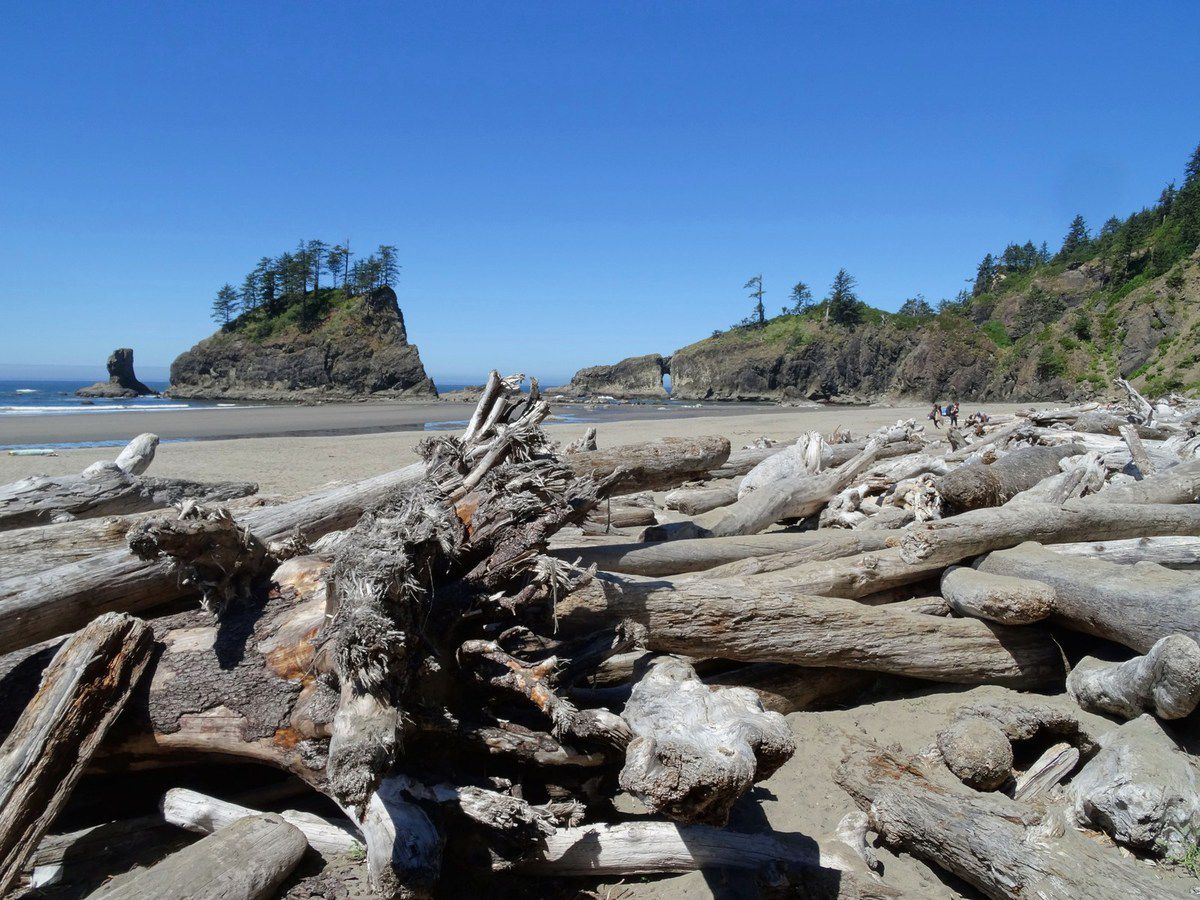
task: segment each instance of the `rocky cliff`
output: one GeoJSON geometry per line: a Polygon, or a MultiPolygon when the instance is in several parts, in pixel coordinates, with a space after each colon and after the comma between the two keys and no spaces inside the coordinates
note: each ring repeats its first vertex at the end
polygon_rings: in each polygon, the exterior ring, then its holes
{"type": "Polygon", "coordinates": [[[77,396],[92,398],[132,398],[140,396],[157,395],[157,393],[138,380],[134,372],[133,359],[133,350],[129,348],[117,348],[107,359],[107,369],[110,379],[106,382],[99,382],[76,391],[77,396]]]}
{"type": "Polygon", "coordinates": [[[668,396],[663,384],[663,378],[668,370],[669,362],[657,353],[623,359],[616,364],[595,366],[578,370],[568,385],[550,391],[576,396],[609,396],[633,399],[664,399],[668,396]]]}
{"type": "Polygon", "coordinates": [[[258,400],[347,399],[374,397],[430,398],[438,396],[432,380],[426,374],[417,347],[408,342],[403,316],[392,288],[381,287],[364,296],[328,299],[315,324],[304,327],[298,319],[281,316],[272,321],[254,320],[224,328],[179,356],[171,366],[169,395],[182,398],[258,400]]]}

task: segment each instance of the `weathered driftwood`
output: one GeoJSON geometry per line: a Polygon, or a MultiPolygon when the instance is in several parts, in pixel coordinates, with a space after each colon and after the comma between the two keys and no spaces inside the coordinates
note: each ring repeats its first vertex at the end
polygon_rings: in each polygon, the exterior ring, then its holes
{"type": "Polygon", "coordinates": [[[188,499],[214,503],[257,493],[258,485],[250,482],[203,483],[177,479],[131,475],[112,464],[86,474],[62,476],[34,476],[0,488],[0,530],[28,527],[76,518],[89,518],[165,508],[188,499]]]}
{"type": "Polygon", "coordinates": [[[585,533],[591,528],[607,529],[612,528],[622,528],[654,525],[657,521],[654,509],[646,506],[606,503],[594,510],[584,522],[585,533]]]}
{"type": "Polygon", "coordinates": [[[734,503],[738,498],[738,493],[741,482],[740,478],[732,478],[697,487],[682,487],[669,492],[664,499],[665,508],[676,510],[686,515],[698,515],[734,503]]]}
{"type": "Polygon", "coordinates": [[[1027,503],[1061,504],[1068,500],[1097,492],[1104,486],[1107,472],[1099,453],[1090,452],[1073,460],[1059,461],[1064,470],[1045,478],[1032,487],[1015,495],[1006,502],[1007,507],[1027,503]]]}
{"type": "Polygon", "coordinates": [[[851,864],[843,855],[830,852],[808,841],[801,844],[787,843],[769,834],[745,834],[703,825],[681,825],[665,822],[631,822],[618,824],[597,824],[559,830],[545,839],[544,846],[536,848],[517,864],[517,871],[544,876],[620,877],[684,872],[717,867],[744,869],[783,868],[793,879],[791,887],[801,896],[852,898],[892,898],[900,892],[874,880],[864,866],[851,864]]]}
{"type": "Polygon", "coordinates": [[[1067,826],[1055,810],[1024,805],[997,793],[981,793],[930,779],[915,760],[900,757],[874,746],[855,749],[836,774],[837,781],[869,816],[871,826],[887,843],[901,847],[967,881],[988,896],[1002,900],[1020,896],[1045,900],[1075,900],[1083,895],[1098,900],[1122,900],[1131,896],[1182,898],[1189,894],[1172,886],[1143,866],[1123,859],[1067,826]]]}
{"type": "Polygon", "coordinates": [[[834,496],[850,484],[877,460],[880,443],[872,440],[862,451],[849,461],[834,469],[817,475],[799,475],[779,480],[743,496],[735,503],[723,510],[723,514],[708,529],[713,537],[755,534],[776,523],[788,519],[802,518],[815,514],[834,496]]]}
{"type": "Polygon", "coordinates": [[[1048,549],[1063,555],[1095,558],[1115,563],[1130,564],[1141,562],[1151,562],[1170,568],[1186,569],[1200,567],[1200,537],[1147,537],[1120,540],[1059,544],[1048,545],[1048,549]]]}
{"type": "Polygon", "coordinates": [[[743,479],[739,489],[739,497],[777,481],[804,475],[814,475],[822,470],[822,452],[826,446],[820,433],[815,431],[801,435],[797,441],[755,466],[743,479]]]}
{"type": "MultiPolygon", "coordinates": [[[[139,612],[197,592],[197,587],[180,583],[174,563],[165,559],[143,561],[123,547],[42,572],[0,580],[0,653],[6,653],[72,631],[106,611],[139,612]]],[[[288,503],[255,509],[234,518],[266,545],[298,535],[308,540],[353,524],[366,506],[388,491],[417,481],[425,474],[425,463],[418,463],[367,480],[317,493],[288,503]]]]}
{"type": "Polygon", "coordinates": [[[952,610],[961,615],[972,616],[1011,625],[1020,625],[1038,621],[1049,616],[1053,608],[1054,590],[1041,582],[986,573],[964,566],[952,566],[946,570],[941,579],[942,594],[952,610]]]}
{"type": "Polygon", "coordinates": [[[100,617],[67,641],[54,657],[45,672],[40,686],[0,748],[0,894],[13,884],[25,861],[64,805],[92,755],[121,711],[150,660],[152,645],[151,631],[143,622],[126,615],[112,614],[100,617]]]}
{"type": "Polygon", "coordinates": [[[735,802],[756,782],[766,779],[793,755],[796,746],[789,727],[780,714],[766,711],[756,693],[745,687],[707,687],[688,663],[670,656],[655,659],[635,685],[623,714],[633,734],[620,777],[621,787],[640,799],[649,809],[681,822],[724,825],[735,802]]]}
{"type": "Polygon", "coordinates": [[[1078,764],[1080,757],[1079,750],[1067,743],[1058,743],[1048,749],[1024,772],[1017,776],[1012,795],[1014,800],[1029,803],[1045,795],[1068,776],[1078,764]]]}
{"type": "Polygon", "coordinates": [[[1131,425],[1126,424],[1120,427],[1120,434],[1129,449],[1133,470],[1132,474],[1139,480],[1155,474],[1156,468],[1149,456],[1135,428],[1131,425]]]}
{"type": "Polygon", "coordinates": [[[574,608],[584,619],[596,614],[613,620],[630,619],[647,625],[649,649],[684,655],[869,670],[958,683],[991,683],[1032,686],[1060,681],[1065,674],[1060,652],[1050,637],[1037,629],[997,627],[974,619],[950,619],[869,606],[834,598],[808,596],[806,582],[778,583],[771,577],[675,582],[602,574],[574,594],[564,609],[574,608]]]}
{"type": "Polygon", "coordinates": [[[865,691],[878,682],[883,677],[871,672],[847,669],[806,667],[773,663],[750,663],[726,672],[704,676],[704,684],[738,686],[748,688],[757,694],[765,709],[786,715],[794,711],[825,709],[834,707],[865,691]]]}
{"type": "Polygon", "coordinates": [[[1014,451],[987,466],[976,463],[962,465],[936,480],[935,487],[942,500],[943,508],[948,515],[984,508],[1000,506],[1021,492],[1032,488],[1045,478],[1059,473],[1059,459],[1084,453],[1085,449],[1077,444],[1057,447],[1032,447],[1014,451]]]}
{"type": "Polygon", "coordinates": [[[730,453],[730,442],[722,436],[704,436],[695,438],[664,438],[659,440],[604,449],[563,454],[563,460],[580,477],[606,478],[621,469],[622,474],[615,489],[619,494],[643,490],[659,490],[673,487],[704,474],[726,462],[730,453]]]}
{"type": "MultiPolygon", "coordinates": [[[[174,788],[167,791],[160,801],[159,807],[166,822],[193,832],[207,835],[226,827],[243,818],[262,815],[261,811],[187,789],[174,788]]],[[[283,819],[298,828],[304,835],[309,847],[323,856],[329,857],[363,847],[360,836],[348,825],[326,819],[308,812],[286,810],[277,814],[283,819]]]]}
{"type": "Polygon", "coordinates": [[[1118,485],[1110,484],[1100,491],[1081,501],[1086,503],[1189,504],[1200,501],[1200,459],[1194,459],[1179,464],[1139,481],[1118,485]]]}
{"type": "Polygon", "coordinates": [[[1147,653],[1119,663],[1106,662],[1090,657],[1082,659],[1071,672],[1067,680],[1067,690],[1081,707],[1090,711],[1103,712],[1131,719],[1149,710],[1162,719],[1177,719],[1190,715],[1200,704],[1200,645],[1191,637],[1179,633],[1159,639],[1147,653]]]}
{"type": "MultiPolygon", "coordinates": [[[[584,546],[568,546],[551,549],[550,555],[586,566],[594,565],[601,570],[618,573],[652,576],[673,575],[708,570],[742,561],[753,571],[773,571],[772,566],[787,568],[802,561],[831,558],[884,547],[889,535],[885,532],[866,534],[838,530],[825,532],[779,532],[731,537],[584,546]]],[[[722,574],[743,574],[729,569],[721,569],[722,574]]]]}
{"type": "MultiPolygon", "coordinates": [[[[800,532],[794,536],[808,538],[804,545],[772,553],[757,554],[713,566],[702,573],[697,573],[696,577],[718,578],[760,575],[788,570],[801,565],[843,558],[886,548],[898,537],[899,531],[887,529],[865,531],[837,529],[824,529],[816,531],[800,532]]],[[[707,540],[711,543],[734,539],[718,538],[707,540]]],[[[774,533],[755,536],[761,538],[775,537],[774,533]]]]}
{"type": "Polygon", "coordinates": [[[1143,423],[1148,425],[1152,423],[1154,415],[1154,407],[1130,382],[1123,378],[1117,377],[1114,382],[1126,393],[1135,413],[1143,423]]]}
{"type": "Polygon", "coordinates": [[[1144,715],[1123,725],[1102,739],[1103,748],[1082,768],[1068,788],[1076,821],[1104,830],[1121,844],[1171,858],[1178,858],[1195,847],[1196,833],[1200,828],[1200,773],[1195,762],[1151,715],[1144,715]]]}
{"type": "Polygon", "coordinates": [[[243,818],[168,857],[158,864],[115,879],[91,896],[97,900],[157,900],[168,897],[180,900],[256,900],[274,896],[276,890],[298,864],[308,846],[303,832],[275,813],[243,818]]]}
{"type": "Polygon", "coordinates": [[[1012,777],[1013,750],[1010,740],[995,722],[983,717],[965,717],[957,720],[938,734],[936,744],[943,761],[953,774],[970,787],[980,791],[995,791],[1012,777]]]}
{"type": "Polygon", "coordinates": [[[1041,581],[1052,587],[1055,593],[1053,620],[1071,628],[1121,643],[1143,653],[1148,652],[1159,639],[1173,634],[1182,634],[1200,641],[1200,581],[1192,573],[1170,570],[1152,563],[1140,563],[1130,566],[1109,563],[1102,560],[1058,555],[1037,543],[1026,543],[1012,549],[991,553],[978,564],[981,571],[1041,581]]]}

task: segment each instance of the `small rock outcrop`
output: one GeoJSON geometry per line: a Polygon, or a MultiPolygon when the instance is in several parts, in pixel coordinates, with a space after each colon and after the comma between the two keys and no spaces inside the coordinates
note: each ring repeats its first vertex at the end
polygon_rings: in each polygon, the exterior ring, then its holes
{"type": "Polygon", "coordinates": [[[620,399],[664,399],[669,395],[663,385],[663,377],[668,371],[668,361],[658,354],[648,354],[624,359],[612,365],[603,365],[584,368],[576,372],[569,384],[556,390],[562,393],[580,397],[609,396],[620,399]]]}
{"type": "Polygon", "coordinates": [[[129,348],[118,348],[108,357],[107,366],[109,377],[108,382],[99,382],[76,391],[77,396],[92,398],[131,398],[150,395],[157,396],[157,392],[142,383],[135,375],[133,363],[133,350],[129,348]]]}
{"type": "Polygon", "coordinates": [[[393,289],[382,287],[329,309],[319,323],[306,330],[293,323],[265,333],[247,329],[221,330],[180,355],[171,366],[169,395],[178,398],[282,401],[291,400],[338,400],[368,398],[437,398],[436,388],[424,369],[417,347],[408,342],[404,319],[393,289]]]}

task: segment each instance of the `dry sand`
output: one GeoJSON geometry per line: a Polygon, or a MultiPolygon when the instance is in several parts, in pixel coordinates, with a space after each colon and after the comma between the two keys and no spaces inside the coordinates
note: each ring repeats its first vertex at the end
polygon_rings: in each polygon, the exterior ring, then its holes
{"type": "MultiPolygon", "coordinates": [[[[290,496],[310,491],[332,481],[351,481],[378,474],[416,460],[415,446],[428,432],[421,430],[396,430],[379,433],[308,436],[287,435],[161,443],[149,474],[203,480],[257,480],[262,493],[290,496]]],[[[724,435],[736,449],[760,436],[789,442],[807,430],[831,431],[839,425],[859,435],[904,417],[924,422],[928,407],[802,409],[743,404],[697,410],[646,406],[615,407],[597,422],[599,446],[614,446],[667,436],[724,435]]],[[[115,447],[60,449],[56,457],[16,457],[0,454],[0,484],[35,474],[77,473],[96,459],[112,459],[118,451],[115,447]]],[[[325,427],[334,407],[293,407],[285,425],[293,432],[325,427]]],[[[121,438],[134,436],[139,430],[153,430],[165,437],[171,433],[163,427],[171,413],[138,414],[121,438]]],[[[567,442],[581,436],[590,424],[550,422],[547,430],[557,440],[567,442]]],[[[255,410],[212,411],[237,416],[235,427],[242,433],[253,433],[255,410]]],[[[61,441],[98,439],[63,430],[65,422],[54,422],[55,434],[61,441]]],[[[443,404],[456,419],[468,417],[471,406],[443,404]]],[[[11,442],[13,420],[0,421],[0,442],[11,442]]],[[[1023,407],[1017,404],[988,404],[988,412],[1008,412],[1023,407]]],[[[71,416],[91,430],[95,416],[71,416]]],[[[267,428],[282,427],[282,418],[265,421],[267,428]]],[[[343,420],[339,411],[332,428],[339,429],[343,420]]],[[[353,416],[369,406],[351,406],[353,416]]]]}

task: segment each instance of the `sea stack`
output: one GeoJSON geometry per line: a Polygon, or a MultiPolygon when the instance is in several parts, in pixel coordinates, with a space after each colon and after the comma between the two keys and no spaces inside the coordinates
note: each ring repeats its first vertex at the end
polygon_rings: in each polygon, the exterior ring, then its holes
{"type": "Polygon", "coordinates": [[[149,388],[136,377],[133,364],[133,350],[129,348],[118,348],[112,352],[107,361],[107,369],[109,376],[108,382],[98,382],[88,387],[77,389],[76,395],[82,397],[109,398],[131,398],[149,395],[157,396],[157,392],[149,388]]]}

